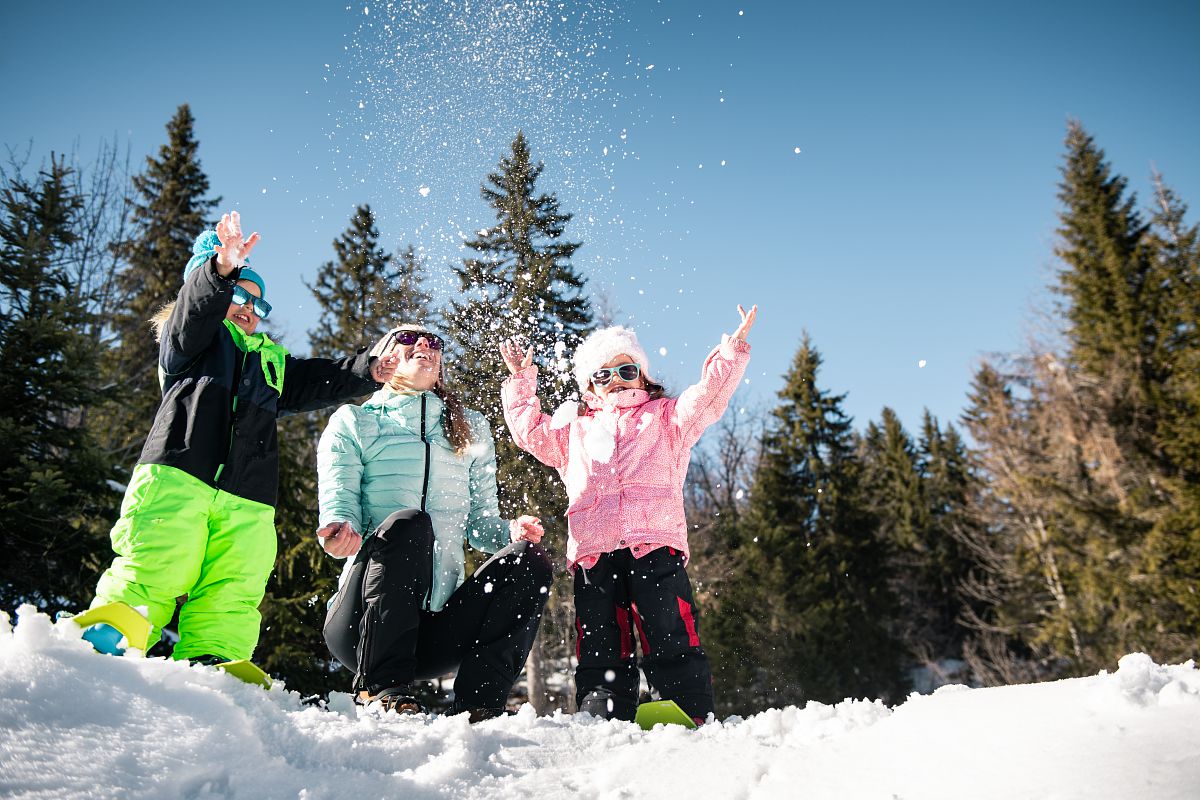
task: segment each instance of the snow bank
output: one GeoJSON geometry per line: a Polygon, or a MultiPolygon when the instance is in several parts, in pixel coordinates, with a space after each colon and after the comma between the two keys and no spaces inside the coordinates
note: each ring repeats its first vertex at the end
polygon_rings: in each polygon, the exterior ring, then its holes
{"type": "Polygon", "coordinates": [[[1200,795],[1200,676],[1193,663],[1161,667],[1140,653],[1124,657],[1113,674],[1053,683],[988,689],[945,687],[892,708],[866,699],[773,710],[688,731],[674,726],[645,733],[632,724],[561,715],[539,719],[527,707],[517,716],[469,726],[463,717],[383,716],[355,708],[345,696],[335,698],[330,712],[306,706],[279,685],[266,692],[212,670],[153,659],[105,657],[92,652],[72,623],[57,624],[28,607],[19,610],[16,628],[0,618],[0,796],[28,798],[378,798],[639,798],[674,797],[705,798],[1194,798],[1200,795]]]}

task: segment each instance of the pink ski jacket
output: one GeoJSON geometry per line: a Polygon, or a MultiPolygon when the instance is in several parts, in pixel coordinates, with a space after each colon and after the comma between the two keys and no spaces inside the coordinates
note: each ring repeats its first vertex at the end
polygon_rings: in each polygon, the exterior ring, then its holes
{"type": "Polygon", "coordinates": [[[505,419],[517,445],[560,473],[569,496],[567,565],[591,568],[600,554],[628,547],[637,558],[665,545],[682,551],[686,560],[689,555],[682,489],[692,449],[706,428],[721,417],[749,362],[750,344],[726,336],[705,360],[700,381],[675,398],[650,399],[644,389],[619,392],[607,406],[591,391],[583,394],[590,410],[584,415],[557,413],[552,417],[543,413],[536,394],[537,366],[531,366],[506,379],[501,390],[505,419]]]}

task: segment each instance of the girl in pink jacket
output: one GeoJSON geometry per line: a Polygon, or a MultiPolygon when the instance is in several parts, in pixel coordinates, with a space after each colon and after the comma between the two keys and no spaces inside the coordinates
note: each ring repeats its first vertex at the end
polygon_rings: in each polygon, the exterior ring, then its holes
{"type": "Polygon", "coordinates": [[[633,641],[635,628],[648,683],[700,723],[713,711],[712,675],[700,642],[691,586],[685,568],[689,555],[682,489],[692,449],[706,428],[721,417],[744,372],[751,352],[746,337],[757,315],[757,305],[747,313],[738,305],[741,323],[706,359],[699,382],[672,399],[648,374],[648,360],[633,331],[619,326],[593,332],[576,350],[573,371],[587,409],[566,404],[551,417],[543,413],[536,393],[537,367],[532,365],[532,347],[524,351],[511,339],[500,344],[501,354],[511,374],[502,387],[505,419],[517,445],[559,472],[569,496],[567,564],[574,574],[577,644],[576,686],[579,709],[602,717],[634,720],[639,681],[633,641]]]}

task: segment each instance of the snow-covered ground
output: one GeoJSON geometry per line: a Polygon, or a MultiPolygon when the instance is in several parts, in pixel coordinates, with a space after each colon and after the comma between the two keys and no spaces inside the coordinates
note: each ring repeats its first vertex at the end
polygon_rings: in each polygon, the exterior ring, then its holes
{"type": "Polygon", "coordinates": [[[357,710],[344,695],[335,698],[332,711],[307,707],[280,685],[266,692],[213,670],[153,659],[108,657],[94,654],[71,622],[58,624],[29,608],[20,610],[16,627],[0,618],[0,796],[27,798],[423,798],[905,798],[1200,798],[1200,676],[1193,663],[1161,667],[1142,654],[1126,656],[1115,673],[1053,683],[988,689],[946,687],[891,708],[864,700],[768,711],[746,719],[729,719],[692,731],[670,726],[645,733],[630,723],[600,721],[584,715],[537,718],[528,707],[516,716],[469,726],[464,717],[402,717],[357,710]]]}

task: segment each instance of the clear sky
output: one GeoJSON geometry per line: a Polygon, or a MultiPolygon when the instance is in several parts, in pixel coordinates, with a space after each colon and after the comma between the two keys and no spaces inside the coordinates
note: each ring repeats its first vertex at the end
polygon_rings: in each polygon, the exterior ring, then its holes
{"type": "Polygon", "coordinates": [[[274,328],[301,350],[315,311],[302,279],[311,280],[358,203],[372,203],[387,247],[417,246],[427,258],[438,297],[452,290],[448,265],[462,257],[460,240],[491,221],[477,188],[521,127],[547,168],[540,185],[576,215],[567,234],[584,243],[576,262],[652,355],[651,369],[677,391],[693,379],[706,350],[737,323],[736,303],[760,305],[746,401],[770,403],[805,329],[824,356],[822,387],[847,394],[845,406],[860,427],[890,404],[912,430],[926,406],[944,421],[957,419],[979,358],[1020,348],[1053,273],[1057,174],[1068,117],[1081,120],[1145,204],[1155,167],[1187,202],[1200,205],[1200,2],[827,3],[576,0],[400,0],[390,3],[116,3],[9,0],[0,7],[6,46],[0,50],[0,142],[43,155],[76,147],[86,157],[107,137],[129,145],[137,162],[165,142],[164,126],[181,102],[192,105],[202,159],[216,194],[264,236],[254,262],[268,276],[274,328]]]}

